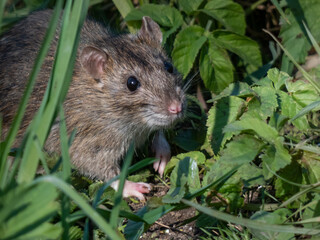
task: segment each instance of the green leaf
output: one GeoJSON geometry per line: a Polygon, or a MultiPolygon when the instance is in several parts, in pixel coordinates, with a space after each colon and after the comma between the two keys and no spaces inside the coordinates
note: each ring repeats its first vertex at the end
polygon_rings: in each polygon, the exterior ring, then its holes
{"type": "MultiPolygon", "coordinates": [[[[291,96],[286,93],[282,91],[278,91],[279,99],[280,99],[279,104],[281,110],[281,114],[289,118],[293,118],[302,108],[299,104],[297,104],[291,96]]],[[[309,128],[309,125],[306,116],[301,116],[300,118],[296,119],[292,122],[297,128],[301,130],[305,130],[309,128]]]]}
{"type": "Polygon", "coordinates": [[[252,130],[253,131],[259,136],[265,140],[270,143],[274,143],[275,139],[279,137],[278,132],[276,129],[270,126],[264,121],[260,119],[249,117],[245,117],[240,120],[229,124],[224,128],[223,132],[227,133],[230,132],[235,132],[252,130]]]}
{"type": "Polygon", "coordinates": [[[230,177],[220,190],[219,192],[225,192],[227,193],[234,189],[238,192],[238,185],[241,183],[242,179],[247,186],[258,184],[263,184],[262,170],[249,163],[253,161],[260,152],[264,144],[261,140],[249,135],[241,135],[236,137],[230,142],[226,144],[226,148],[222,150],[220,159],[215,162],[205,176],[202,184],[206,185],[214,181],[235,167],[241,165],[237,172],[230,177]]]}
{"type": "Polygon", "coordinates": [[[315,89],[311,84],[307,82],[302,80],[297,80],[299,81],[286,81],[286,86],[288,91],[292,97],[293,100],[298,103],[301,107],[305,107],[310,104],[316,101],[319,101],[320,99],[319,95],[315,89]]]}
{"type": "Polygon", "coordinates": [[[175,168],[173,170],[171,174],[170,179],[171,184],[169,192],[161,199],[165,203],[176,203],[180,201],[184,196],[188,187],[190,193],[196,192],[200,188],[201,188],[197,163],[195,160],[189,157],[185,157],[183,160],[179,161],[175,168]]]}
{"type": "Polygon", "coordinates": [[[182,25],[183,21],[182,15],[180,13],[176,8],[171,7],[167,5],[153,4],[144,4],[138,9],[133,9],[130,13],[129,12],[125,18],[126,21],[134,21],[141,20],[143,16],[148,16],[150,17],[159,24],[164,27],[171,28],[163,34],[163,43],[165,43],[168,36],[175,32],[178,28],[182,25]]]}
{"type": "Polygon", "coordinates": [[[181,148],[186,151],[193,151],[199,149],[202,145],[205,139],[206,133],[206,129],[204,125],[202,125],[197,128],[193,129],[179,129],[176,133],[176,134],[172,140],[173,143],[181,148]]]}
{"type": "Polygon", "coordinates": [[[291,120],[293,121],[302,116],[306,114],[315,109],[319,109],[320,105],[320,101],[316,101],[312,103],[300,110],[291,120]]]}
{"type": "Polygon", "coordinates": [[[204,0],[192,0],[194,1],[186,0],[179,0],[179,5],[182,9],[185,12],[189,15],[193,12],[197,10],[200,5],[203,1],[204,0]]]}
{"type": "Polygon", "coordinates": [[[234,216],[230,214],[224,213],[220,211],[197,204],[191,201],[185,200],[187,199],[182,199],[181,202],[187,205],[195,208],[201,212],[213,217],[219,219],[223,221],[230,222],[234,224],[239,224],[239,225],[248,227],[248,228],[266,231],[292,233],[301,234],[316,235],[320,233],[320,230],[314,229],[310,229],[298,227],[289,226],[277,224],[262,223],[262,222],[252,220],[237,216],[234,216]]]}
{"type": "Polygon", "coordinates": [[[224,48],[236,54],[240,57],[246,62],[253,65],[253,66],[258,67],[262,65],[262,59],[258,44],[256,42],[249,38],[238,34],[227,31],[219,30],[215,30],[217,31],[212,32],[212,37],[214,42],[222,48],[224,48]]]}
{"type": "Polygon", "coordinates": [[[210,145],[214,153],[217,154],[227,141],[233,136],[233,132],[224,133],[223,128],[229,123],[235,121],[240,114],[242,110],[245,105],[245,101],[239,97],[229,96],[231,97],[226,97],[220,100],[209,110],[207,124],[207,128],[208,126],[206,141],[205,145],[210,145]]]}
{"type": "Polygon", "coordinates": [[[276,140],[275,138],[275,145],[266,148],[265,153],[261,156],[263,169],[263,173],[265,177],[265,179],[270,179],[273,175],[268,169],[265,165],[267,164],[272,171],[276,172],[281,169],[285,167],[291,163],[291,157],[287,150],[283,147],[282,143],[282,139],[277,138],[276,140]]]}
{"type": "Polygon", "coordinates": [[[227,163],[230,162],[238,164],[242,164],[251,162],[260,151],[265,144],[260,140],[250,135],[241,135],[236,137],[232,140],[232,141],[228,143],[226,149],[222,151],[221,156],[219,160],[227,163]]]}
{"type": "Polygon", "coordinates": [[[189,26],[178,33],[175,40],[174,44],[174,48],[172,54],[172,58],[175,65],[179,72],[183,74],[184,78],[188,75],[203,44],[206,42],[207,38],[204,34],[204,29],[199,26],[189,26]]]}
{"type": "Polygon", "coordinates": [[[206,160],[206,159],[205,155],[201,152],[197,151],[190,151],[190,152],[178,154],[177,156],[173,156],[170,160],[166,166],[164,174],[165,175],[170,171],[181,161],[185,158],[188,157],[196,161],[197,165],[204,164],[206,160]]]}
{"type": "MultiPolygon", "coordinates": [[[[287,166],[281,170],[280,170],[278,174],[285,179],[292,182],[299,184],[303,184],[303,169],[301,165],[296,161],[292,161],[292,163],[287,166]]],[[[299,187],[291,184],[279,178],[277,178],[275,182],[276,196],[277,198],[281,198],[282,200],[286,200],[291,196],[292,196],[297,193],[300,189],[299,187]]]]}
{"type": "Polygon", "coordinates": [[[241,5],[232,1],[233,0],[216,0],[214,1],[209,1],[201,11],[212,17],[221,23],[225,26],[227,30],[232,31],[241,35],[244,35],[246,26],[245,19],[245,14],[243,9],[241,5]]]}
{"type": "Polygon", "coordinates": [[[306,22],[307,25],[314,38],[318,41],[320,40],[320,32],[318,27],[320,23],[320,2],[316,0],[301,0],[297,1],[287,1],[289,7],[286,11],[286,16],[290,24],[284,21],[284,23],[282,24],[279,37],[281,38],[284,46],[291,54],[295,60],[299,63],[305,62],[305,58],[307,54],[311,47],[311,43],[307,36],[307,33],[304,28],[302,21],[306,22]]]}
{"type": "Polygon", "coordinates": [[[125,18],[132,9],[134,8],[133,5],[132,1],[128,0],[113,0],[114,5],[116,6],[120,13],[123,18],[125,18]]]}
{"type": "Polygon", "coordinates": [[[268,71],[267,76],[274,84],[274,86],[276,90],[280,90],[280,89],[283,85],[287,83],[287,81],[291,80],[291,78],[287,73],[279,71],[277,68],[273,68],[268,71]]]}
{"type": "Polygon", "coordinates": [[[34,185],[36,184],[28,185],[24,184],[16,185],[12,185],[5,191],[0,191],[0,234],[1,238],[27,239],[26,235],[31,239],[52,237],[57,238],[61,233],[61,226],[54,226],[48,223],[47,223],[56,213],[58,209],[58,204],[54,201],[58,196],[56,189],[51,184],[45,183],[42,183],[34,185]],[[49,231],[52,236],[47,235],[49,231]]]}
{"type": "Polygon", "coordinates": [[[218,95],[214,97],[209,101],[216,101],[222,98],[229,96],[236,96],[241,97],[250,96],[254,96],[255,93],[254,92],[247,83],[238,81],[234,83],[232,83],[226,88],[218,95]]]}
{"type": "MultiPolygon", "coordinates": [[[[291,211],[287,209],[279,209],[272,212],[261,211],[257,212],[251,216],[251,219],[254,220],[259,221],[262,225],[263,223],[272,224],[280,224],[284,223],[287,219],[287,216],[291,215],[291,211]]],[[[262,231],[258,229],[250,229],[254,236],[262,240],[276,239],[280,239],[287,240],[294,239],[294,233],[288,232],[284,232],[266,231],[262,231]]]]}
{"type": "Polygon", "coordinates": [[[224,89],[231,83],[232,83],[234,79],[233,74],[233,66],[228,54],[226,50],[219,47],[212,41],[209,41],[209,46],[206,45],[202,48],[200,56],[200,74],[202,78],[207,89],[211,90],[215,93],[220,93],[224,89]]]}
{"type": "Polygon", "coordinates": [[[275,110],[278,106],[277,97],[275,89],[270,87],[263,87],[257,86],[259,87],[253,87],[252,89],[256,94],[256,98],[252,99],[248,104],[248,111],[245,113],[247,114],[255,116],[259,116],[257,117],[264,120],[273,115],[273,114],[275,110]]]}

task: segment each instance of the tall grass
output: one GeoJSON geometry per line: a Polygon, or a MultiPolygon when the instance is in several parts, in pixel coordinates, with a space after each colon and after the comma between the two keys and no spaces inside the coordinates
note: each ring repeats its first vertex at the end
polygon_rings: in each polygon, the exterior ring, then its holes
{"type": "MultiPolygon", "coordinates": [[[[57,0],[53,14],[41,48],[37,57],[17,113],[5,141],[1,143],[0,160],[0,199],[1,203],[0,210],[0,225],[6,228],[0,227],[0,237],[6,239],[33,239],[37,238],[54,239],[60,236],[64,239],[69,239],[69,225],[68,215],[70,202],[69,198],[77,204],[80,209],[108,236],[113,239],[120,239],[120,237],[107,221],[96,212],[68,183],[71,174],[70,159],[68,152],[68,138],[64,120],[63,101],[66,95],[72,75],[80,34],[80,30],[86,16],[89,1],[66,1],[63,12],[63,0],[57,0]],[[16,136],[39,71],[48,51],[57,27],[60,22],[61,15],[61,31],[54,64],[45,94],[41,105],[27,130],[18,151],[19,152],[14,161],[13,167],[9,166],[8,156],[16,136]],[[61,120],[60,129],[63,174],[59,177],[54,173],[49,175],[41,177],[36,177],[36,171],[39,164],[39,159],[44,159],[42,150],[47,136],[54,120],[59,114],[61,120]],[[58,208],[62,209],[61,220],[52,224],[52,217],[58,214],[58,208]],[[61,202],[57,202],[57,188],[63,192],[61,202]],[[23,208],[20,206],[28,206],[23,208]]],[[[1,1],[0,10],[0,18],[4,11],[5,1],[1,1]]],[[[118,215],[114,213],[115,221],[118,215]]]]}

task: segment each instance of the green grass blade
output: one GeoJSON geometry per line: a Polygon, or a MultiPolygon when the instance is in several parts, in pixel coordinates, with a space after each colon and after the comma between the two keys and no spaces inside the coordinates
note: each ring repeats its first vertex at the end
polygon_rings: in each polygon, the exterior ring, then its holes
{"type": "Polygon", "coordinates": [[[320,234],[320,230],[304,228],[295,227],[283,225],[268,224],[268,223],[256,221],[244,218],[242,218],[225,213],[206,207],[204,207],[200,205],[182,198],[181,202],[191,207],[193,207],[199,211],[205,214],[218,219],[235,224],[237,224],[250,228],[256,229],[261,231],[265,231],[282,232],[300,234],[304,234],[313,235],[320,234]]]}
{"type": "Polygon", "coordinates": [[[7,174],[4,170],[6,169],[5,165],[7,164],[7,158],[8,154],[16,136],[24,114],[27,104],[28,100],[30,96],[37,76],[40,71],[42,64],[49,49],[51,41],[53,38],[58,21],[62,8],[62,0],[58,0],[50,22],[49,27],[47,31],[42,45],[36,59],[36,62],[32,70],[27,86],[25,90],[22,98],[16,115],[14,119],[11,127],[4,143],[3,142],[2,150],[4,150],[0,152],[0,159],[1,163],[0,170],[0,188],[3,189],[5,181],[7,174]]]}
{"type": "Polygon", "coordinates": [[[125,18],[129,12],[133,9],[134,9],[133,4],[131,0],[113,0],[113,2],[117,8],[123,18],[125,18]]]}
{"type": "Polygon", "coordinates": [[[272,33],[264,29],[263,30],[263,31],[270,35],[274,40],[281,48],[287,56],[297,68],[302,74],[307,81],[314,87],[319,94],[320,94],[320,87],[318,83],[314,81],[314,79],[298,64],[288,50],[285,48],[284,47],[272,33]]]}
{"type": "Polygon", "coordinates": [[[50,175],[48,176],[44,176],[39,178],[32,182],[35,184],[39,182],[48,182],[52,184],[62,191],[62,192],[73,200],[84,212],[100,229],[112,239],[116,240],[121,238],[112,228],[105,220],[105,219],[100,216],[85,200],[77,191],[65,182],[62,180],[54,176],[50,175]]]}
{"type": "Polygon", "coordinates": [[[5,7],[7,1],[6,0],[2,0],[1,2],[0,0],[0,32],[1,34],[1,29],[3,16],[5,7]]]}
{"type": "MultiPolygon", "coordinates": [[[[53,71],[53,80],[50,91],[50,97],[47,102],[42,102],[42,106],[45,105],[43,112],[38,112],[32,124],[32,125],[39,139],[41,144],[43,144],[48,133],[56,112],[58,103],[62,102],[62,98],[61,93],[63,92],[62,88],[66,86],[65,81],[69,82],[70,80],[66,78],[69,77],[70,68],[73,68],[74,61],[76,55],[79,36],[81,27],[85,18],[85,12],[87,11],[88,1],[75,1],[72,8],[71,14],[65,10],[63,20],[68,19],[66,23],[68,25],[62,28],[53,71]],[[72,47],[70,52],[70,45],[72,47]]],[[[26,151],[22,160],[18,175],[18,182],[27,181],[32,180],[35,174],[38,161],[34,146],[28,141],[26,147],[26,151]]]]}
{"type": "Polygon", "coordinates": [[[317,42],[311,33],[309,29],[304,21],[302,21],[304,27],[311,42],[318,55],[320,56],[320,48],[317,42]]]}
{"type": "Polygon", "coordinates": [[[300,110],[291,120],[292,121],[293,121],[302,116],[303,116],[311,111],[316,108],[320,106],[320,101],[316,101],[312,103],[300,110]]]}
{"type": "MultiPolygon", "coordinates": [[[[123,18],[124,20],[126,16],[127,16],[129,12],[131,12],[134,8],[133,4],[131,0],[113,0],[114,5],[115,5],[123,18]]],[[[129,31],[132,33],[134,33],[136,30],[134,26],[130,25],[130,23],[127,23],[129,31]]]]}
{"type": "Polygon", "coordinates": [[[291,24],[290,22],[286,16],[284,12],[280,6],[280,5],[277,0],[271,0],[271,1],[273,4],[277,9],[283,19],[289,24],[291,24]]]}
{"type": "MultiPolygon", "coordinates": [[[[60,141],[61,145],[62,161],[63,169],[62,167],[63,174],[63,178],[66,182],[70,183],[71,170],[71,166],[69,152],[68,140],[67,133],[67,128],[66,126],[64,112],[62,104],[60,106],[59,118],[60,116],[60,141]]],[[[70,205],[70,201],[68,197],[65,195],[62,196],[61,209],[61,220],[63,228],[62,240],[63,239],[68,240],[69,238],[69,229],[70,229],[69,225],[67,221],[67,218],[69,214],[70,205]]]]}
{"type": "Polygon", "coordinates": [[[129,149],[123,162],[123,164],[120,175],[120,181],[119,183],[118,190],[115,195],[115,198],[113,207],[110,218],[110,223],[113,228],[116,229],[117,225],[118,215],[119,217],[120,206],[122,199],[122,194],[126,177],[128,173],[128,170],[132,160],[134,151],[134,145],[135,144],[131,143],[129,149]]]}

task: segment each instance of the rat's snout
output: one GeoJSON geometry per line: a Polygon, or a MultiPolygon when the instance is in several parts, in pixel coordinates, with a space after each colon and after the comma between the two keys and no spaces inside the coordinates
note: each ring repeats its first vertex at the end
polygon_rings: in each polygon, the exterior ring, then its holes
{"type": "Polygon", "coordinates": [[[182,110],[182,103],[177,101],[178,100],[173,100],[170,104],[168,108],[168,111],[173,114],[177,114],[181,112],[182,110]]]}

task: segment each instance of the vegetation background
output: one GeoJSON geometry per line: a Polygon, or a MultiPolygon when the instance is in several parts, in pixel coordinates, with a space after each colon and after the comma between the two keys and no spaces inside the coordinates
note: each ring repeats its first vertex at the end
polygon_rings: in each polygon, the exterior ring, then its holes
{"type": "Polygon", "coordinates": [[[0,29],[2,34],[33,11],[46,8],[53,8],[54,12],[47,34],[31,75],[17,115],[8,135],[0,144],[0,239],[223,239],[315,239],[319,237],[320,197],[319,129],[320,85],[319,78],[320,0],[249,0],[165,0],[161,1],[143,0],[85,0],[81,1],[63,0],[1,0],[0,5],[0,29]],[[74,133],[67,137],[65,123],[61,120],[61,156],[50,159],[42,149],[52,121],[55,117],[64,115],[62,103],[68,89],[79,36],[79,31],[87,13],[117,31],[136,32],[140,25],[142,16],[150,16],[160,25],[164,33],[163,45],[188,85],[188,111],[185,120],[166,132],[172,148],[173,157],[166,168],[164,178],[160,179],[151,170],[150,164],[155,159],[150,159],[147,145],[137,156],[131,148],[124,161],[120,178],[122,185],[128,172],[131,180],[153,182],[156,190],[148,197],[147,203],[141,204],[134,199],[122,200],[120,191],[116,193],[109,187],[110,183],[93,182],[72,172],[68,152],[74,133]],[[55,63],[45,97],[19,148],[11,149],[37,75],[50,44],[63,8],[63,25],[55,63]],[[38,175],[36,171],[40,163],[46,174],[38,175]],[[16,158],[10,167],[8,156],[16,158]],[[132,158],[136,164],[130,167],[132,158]],[[74,46],[71,51],[65,46],[74,46]]]}

